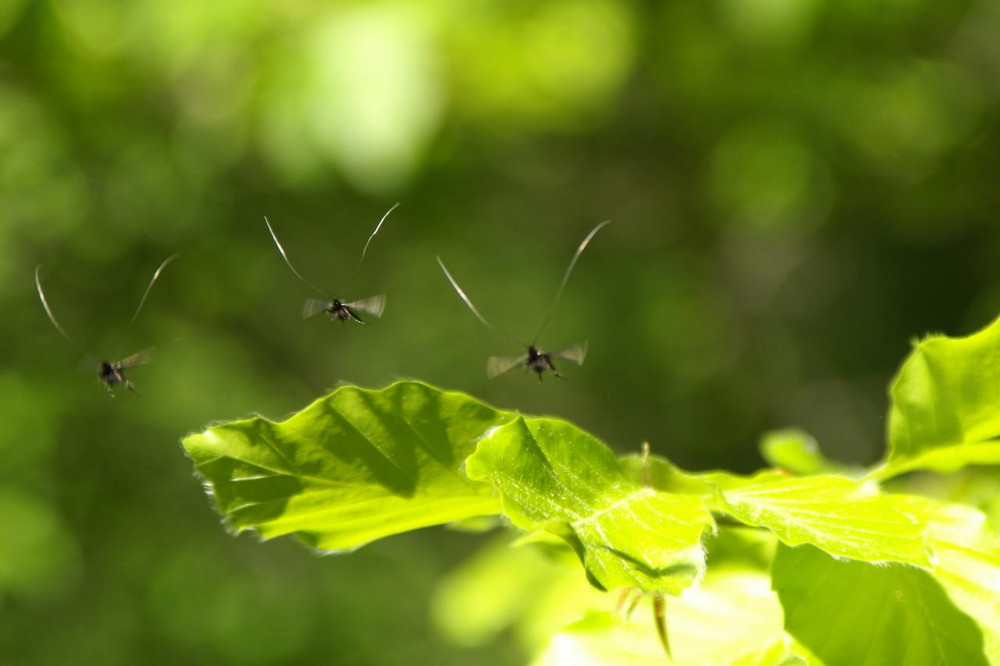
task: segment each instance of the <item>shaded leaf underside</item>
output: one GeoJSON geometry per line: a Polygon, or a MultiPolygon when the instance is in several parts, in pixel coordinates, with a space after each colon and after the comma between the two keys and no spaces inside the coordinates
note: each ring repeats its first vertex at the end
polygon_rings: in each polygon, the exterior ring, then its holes
{"type": "Polygon", "coordinates": [[[784,609],[786,630],[826,664],[905,664],[912,666],[951,664],[966,666],[984,665],[988,663],[983,652],[983,635],[978,625],[955,605],[932,574],[924,570],[895,563],[878,566],[852,560],[838,560],[811,546],[791,547],[780,545],[772,569],[772,583],[784,609]]]}

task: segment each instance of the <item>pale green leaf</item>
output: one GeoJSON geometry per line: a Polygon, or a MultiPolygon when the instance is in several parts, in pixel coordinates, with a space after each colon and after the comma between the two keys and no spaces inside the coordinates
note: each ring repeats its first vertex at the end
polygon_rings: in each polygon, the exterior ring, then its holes
{"type": "Polygon", "coordinates": [[[792,546],[809,543],[819,547],[832,555],[873,562],[894,561],[929,567],[932,561],[932,554],[925,533],[925,527],[914,517],[898,510],[873,482],[857,482],[838,476],[826,476],[781,479],[765,478],[759,483],[722,491],[731,514],[747,525],[765,527],[773,531],[781,541],[792,546]]]}
{"type": "Polygon", "coordinates": [[[735,666],[759,666],[780,664],[805,663],[792,655],[791,642],[784,632],[782,624],[783,614],[776,595],[770,588],[770,577],[765,573],[748,569],[732,568],[709,575],[700,587],[687,590],[679,600],[668,600],[668,625],[675,664],[695,666],[702,664],[727,664],[735,666]]]}
{"type": "Polygon", "coordinates": [[[887,462],[873,473],[878,478],[884,478],[917,468],[926,468],[945,472],[954,471],[968,464],[1000,464],[1000,318],[981,331],[967,337],[953,338],[939,335],[929,337],[917,344],[903,365],[890,390],[892,404],[889,416],[889,447],[887,462]]]}
{"type": "Polygon", "coordinates": [[[796,429],[786,429],[765,433],[759,445],[762,456],[771,465],[796,475],[802,476],[827,473],[837,473],[847,471],[845,467],[824,457],[815,439],[806,432],[796,429]]]}
{"type": "Polygon", "coordinates": [[[498,539],[478,552],[445,577],[437,587],[431,605],[431,615],[436,625],[454,644],[469,647],[481,645],[491,640],[509,627],[535,603],[537,591],[546,584],[557,564],[548,561],[534,547],[512,548],[509,539],[498,539]]]}
{"type": "Polygon", "coordinates": [[[495,640],[502,634],[512,635],[526,652],[534,653],[563,627],[579,618],[584,608],[604,608],[611,602],[609,596],[586,583],[580,573],[580,566],[571,550],[559,539],[557,548],[537,543],[521,547],[512,545],[509,532],[490,542],[445,575],[437,587],[431,601],[431,618],[437,628],[455,644],[470,647],[480,646],[495,640]]]}
{"type": "Polygon", "coordinates": [[[490,485],[468,479],[460,468],[486,430],[513,419],[512,413],[498,411],[465,395],[441,391],[418,382],[399,382],[379,392],[343,386],[280,424],[259,417],[217,425],[185,438],[182,443],[206,482],[227,522],[237,531],[252,529],[268,538],[292,533],[308,544],[324,550],[351,549],[391,534],[498,512],[499,504],[490,485]]]}
{"type": "Polygon", "coordinates": [[[985,666],[988,662],[983,652],[983,635],[975,621],[955,605],[932,574],[921,569],[896,563],[876,565],[854,560],[839,560],[812,546],[790,547],[779,545],[772,571],[773,585],[784,609],[785,629],[826,664],[934,666],[985,666]]]}
{"type": "Polygon", "coordinates": [[[893,496],[894,503],[902,510],[927,517],[931,542],[939,558],[932,570],[956,605],[978,622],[984,634],[986,654],[993,663],[1000,663],[1000,540],[987,525],[986,516],[976,509],[958,504],[945,504],[919,496],[893,496]]]}
{"type": "Polygon", "coordinates": [[[632,585],[647,590],[664,590],[675,593],[687,587],[703,568],[704,557],[700,542],[701,534],[712,525],[712,517],[699,497],[663,493],[630,480],[610,449],[588,434],[566,422],[552,419],[519,419],[490,431],[467,461],[467,472],[471,478],[490,482],[500,493],[504,512],[517,526],[527,530],[545,530],[564,538],[578,554],[594,584],[605,589],[632,585]]]}
{"type": "Polygon", "coordinates": [[[711,567],[709,575],[733,568],[761,572],[769,572],[775,550],[779,541],[773,532],[743,525],[734,525],[728,524],[719,529],[715,534],[707,537],[703,540],[711,567]]]}
{"type": "Polygon", "coordinates": [[[627,617],[607,611],[588,613],[583,619],[568,626],[553,638],[534,666],[651,666],[669,663],[681,666],[701,666],[719,664],[730,666],[768,666],[806,664],[803,659],[796,657],[792,643],[782,628],[782,610],[776,595],[769,587],[769,578],[765,573],[742,570],[718,575],[710,574],[702,586],[689,588],[679,597],[666,599],[666,624],[670,639],[672,660],[668,661],[656,633],[650,599],[641,600],[627,617]]]}
{"type": "Polygon", "coordinates": [[[700,496],[710,509],[715,510],[721,506],[721,497],[717,483],[711,473],[705,474],[690,473],[676,466],[668,459],[654,455],[643,456],[637,455],[627,455],[620,458],[620,463],[627,476],[636,483],[654,488],[664,492],[700,496]]]}
{"type": "Polygon", "coordinates": [[[554,636],[546,648],[532,664],[532,666],[661,666],[668,662],[662,646],[657,637],[651,619],[647,617],[644,621],[624,621],[609,611],[590,611],[581,619],[571,624],[554,636]]]}
{"type": "Polygon", "coordinates": [[[627,455],[620,458],[620,464],[630,479],[637,483],[669,493],[699,496],[710,510],[720,512],[727,510],[722,491],[729,490],[762,483],[766,481],[787,479],[788,475],[782,472],[766,470],[751,476],[740,475],[725,471],[717,470],[696,473],[683,470],[667,459],[656,455],[643,456],[637,455],[627,455]]]}

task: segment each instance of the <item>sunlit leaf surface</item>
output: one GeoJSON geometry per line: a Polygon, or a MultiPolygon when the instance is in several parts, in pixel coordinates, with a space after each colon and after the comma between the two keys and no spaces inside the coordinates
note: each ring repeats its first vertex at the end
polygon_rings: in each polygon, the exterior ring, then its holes
{"type": "Polygon", "coordinates": [[[511,419],[512,415],[491,408],[462,394],[443,392],[418,382],[401,382],[379,392],[344,386],[284,422],[276,423],[260,417],[218,425],[186,438],[182,443],[211,490],[222,513],[236,530],[254,529],[266,538],[291,534],[322,550],[353,549],[376,539],[408,530],[497,512],[499,505],[489,485],[468,479],[459,469],[477,441],[488,429],[511,419]]]}
{"type": "Polygon", "coordinates": [[[983,651],[983,634],[972,618],[957,607],[932,574],[919,568],[894,563],[878,566],[853,560],[837,560],[811,545],[792,548],[783,545],[778,548],[772,571],[773,585],[784,609],[786,630],[827,664],[905,664],[909,666],[939,665],[974,666],[988,664],[983,651]]]}
{"type": "Polygon", "coordinates": [[[702,473],[692,473],[681,469],[664,457],[653,455],[648,456],[628,455],[620,458],[620,464],[630,478],[635,482],[669,493],[700,496],[711,510],[720,510],[723,502],[714,472],[702,473]]]}
{"type": "Polygon", "coordinates": [[[457,644],[472,647],[489,644],[505,633],[513,637],[527,652],[536,652],[548,642],[552,635],[579,618],[586,608],[606,609],[612,601],[610,596],[589,585],[581,574],[578,560],[560,539],[554,543],[513,545],[508,533],[486,545],[453,569],[441,579],[431,600],[430,615],[437,629],[457,644]]]}
{"type": "Polygon", "coordinates": [[[986,525],[986,516],[974,508],[958,504],[946,504],[916,496],[896,496],[893,502],[902,510],[932,517],[929,522],[929,535],[938,558],[932,571],[957,606],[976,620],[983,631],[987,655],[993,663],[1000,663],[1000,538],[986,525]]]}
{"type": "Polygon", "coordinates": [[[790,477],[785,473],[765,471],[752,476],[742,476],[723,471],[696,473],[685,472],[661,457],[626,456],[620,462],[631,478],[668,492],[700,496],[711,510],[730,515],[746,525],[769,528],[788,545],[811,543],[834,555],[869,561],[898,561],[926,567],[932,562],[931,551],[922,522],[927,516],[915,516],[897,509],[874,483],[859,482],[837,475],[790,477]]]}
{"type": "Polygon", "coordinates": [[[585,432],[565,422],[552,419],[519,419],[491,431],[466,463],[471,478],[490,481],[501,494],[504,513],[520,528],[531,530],[544,529],[562,537],[576,550],[594,584],[606,589],[628,586],[677,592],[688,586],[705,564],[700,542],[702,533],[712,525],[712,518],[700,498],[660,492],[629,480],[611,450],[585,432]]]}
{"type": "Polygon", "coordinates": [[[747,666],[801,665],[807,663],[793,654],[791,641],[782,629],[782,610],[774,593],[769,588],[769,578],[765,573],[743,570],[710,577],[704,585],[686,590],[680,597],[667,599],[666,619],[672,648],[672,660],[668,661],[656,634],[648,599],[639,603],[628,617],[610,612],[592,612],[555,635],[534,666],[616,666],[624,664],[648,666],[670,663],[682,666],[700,666],[719,664],[747,666]]]}
{"type": "Polygon", "coordinates": [[[732,489],[723,493],[732,514],[747,525],[768,527],[785,543],[793,546],[806,543],[816,545],[832,555],[873,562],[894,561],[926,567],[931,564],[932,558],[924,527],[918,518],[898,510],[874,483],[861,483],[837,476],[817,476],[776,480],[768,479],[761,483],[732,489]]]}
{"type": "Polygon", "coordinates": [[[762,456],[770,465],[797,475],[805,475],[838,472],[843,470],[844,466],[831,461],[824,457],[815,439],[805,432],[795,429],[766,432],[762,437],[759,446],[762,456]]]}
{"type": "Polygon", "coordinates": [[[884,477],[919,468],[927,468],[939,471],[954,471],[967,464],[1000,464],[1000,318],[981,331],[964,338],[932,336],[917,344],[900,371],[891,388],[892,405],[889,416],[889,449],[887,464],[875,474],[884,477]]]}

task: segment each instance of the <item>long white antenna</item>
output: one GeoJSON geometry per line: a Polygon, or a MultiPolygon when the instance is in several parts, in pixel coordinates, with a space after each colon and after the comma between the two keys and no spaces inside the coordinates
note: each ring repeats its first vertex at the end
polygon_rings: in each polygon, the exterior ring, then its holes
{"type": "Polygon", "coordinates": [[[595,226],[585,237],[579,245],[569,264],[561,282],[558,288],[548,313],[533,341],[532,346],[535,344],[551,319],[560,300],[569,278],[580,256],[594,236],[605,226],[610,223],[610,220],[606,220],[595,226]]]}
{"type": "Polygon", "coordinates": [[[462,300],[481,323],[492,331],[496,332],[496,330],[485,318],[478,310],[450,273],[439,256],[435,258],[453,288],[462,300]]]}
{"type": "Polygon", "coordinates": [[[385,213],[369,237],[364,247],[355,273],[360,272],[361,267],[366,255],[368,247],[375,236],[379,231],[382,225],[386,219],[395,209],[399,207],[400,203],[397,202],[385,213]]]}
{"type": "Polygon", "coordinates": [[[478,310],[450,273],[439,256],[436,259],[448,280],[453,288],[462,300],[481,323],[493,332],[514,342],[527,348],[528,346],[516,338],[500,331],[493,327],[478,310]]]}
{"type": "Polygon", "coordinates": [[[286,264],[298,279],[321,295],[326,296],[327,293],[307,280],[296,270],[289,260],[286,252],[273,230],[266,216],[265,217],[265,223],[272,238],[286,264]]]}
{"type": "Polygon", "coordinates": [[[40,280],[40,273],[42,266],[38,265],[35,271],[35,283],[42,304],[49,319],[58,332],[69,342],[75,346],[80,347],[67,333],[58,322],[54,315],[45,295],[40,280]]]}
{"type": "Polygon", "coordinates": [[[162,262],[153,275],[143,295],[129,324],[129,328],[133,325],[139,314],[145,302],[154,283],[157,281],[165,267],[178,257],[180,253],[175,253],[162,262]]]}

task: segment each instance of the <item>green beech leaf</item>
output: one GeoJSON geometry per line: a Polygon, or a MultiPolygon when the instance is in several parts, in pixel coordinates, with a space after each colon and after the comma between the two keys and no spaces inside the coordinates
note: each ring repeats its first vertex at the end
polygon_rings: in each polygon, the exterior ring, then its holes
{"type": "Polygon", "coordinates": [[[704,531],[713,525],[711,516],[699,497],[664,493],[634,482],[626,475],[612,451],[590,435],[566,422],[547,418],[518,419],[496,428],[481,440],[475,453],[467,461],[467,472],[471,478],[490,482],[500,492],[504,513],[521,529],[548,531],[566,540],[579,555],[593,584],[603,589],[625,586],[676,593],[687,587],[704,567],[704,555],[699,541],[704,531]]]}
{"type": "Polygon", "coordinates": [[[497,513],[499,505],[490,485],[468,479],[460,469],[484,432],[514,418],[512,413],[499,411],[460,393],[444,392],[418,382],[400,382],[380,391],[341,387],[280,424],[259,417],[217,425],[183,439],[183,445],[212,492],[221,512],[236,531],[254,529],[266,538],[292,533],[308,544],[324,550],[350,549],[392,534],[472,517],[497,513]]]}
{"type": "Polygon", "coordinates": [[[662,646],[657,639],[651,618],[644,614],[642,619],[625,622],[609,611],[590,611],[555,635],[542,653],[532,662],[532,666],[661,666],[666,663],[676,663],[667,659],[662,646]]]}
{"type": "Polygon", "coordinates": [[[812,543],[835,555],[870,561],[899,561],[929,567],[933,557],[921,518],[899,510],[874,482],[861,482],[835,475],[790,478],[787,474],[768,470],[752,476],[743,476],[721,471],[698,473],[685,472],[667,460],[656,456],[633,456],[622,457],[621,464],[632,480],[641,480],[659,490],[699,496],[710,510],[728,514],[747,525],[767,528],[788,545],[812,543]]]}
{"type": "Polygon", "coordinates": [[[512,547],[507,534],[479,551],[446,576],[439,584],[432,601],[431,614],[436,626],[456,644],[468,647],[486,644],[526,614],[537,601],[539,590],[543,590],[559,565],[546,559],[539,549],[528,547],[512,547]]]}
{"type": "Polygon", "coordinates": [[[924,527],[918,519],[897,509],[873,482],[857,482],[838,476],[822,476],[777,479],[770,475],[758,483],[722,491],[731,514],[747,525],[765,527],[773,531],[780,540],[791,546],[808,543],[818,546],[832,555],[873,562],[894,561],[927,567],[932,564],[932,555],[924,527]]]}
{"type": "Polygon", "coordinates": [[[651,604],[648,598],[639,600],[628,615],[606,611],[590,611],[582,619],[567,626],[551,639],[548,646],[535,662],[533,666],[650,666],[668,664],[687,666],[725,665],[730,666],[804,666],[807,662],[795,654],[799,649],[783,631],[782,610],[776,594],[769,588],[769,575],[760,571],[731,570],[721,575],[709,573],[703,584],[686,590],[683,595],[666,599],[665,621],[670,637],[672,659],[668,661],[655,629],[651,604]]]}
{"type": "Polygon", "coordinates": [[[696,473],[683,470],[665,458],[653,455],[647,456],[627,455],[620,458],[620,464],[630,479],[635,482],[669,493],[699,496],[711,511],[724,512],[728,510],[722,491],[757,485],[769,480],[784,480],[789,477],[786,473],[768,470],[763,471],[751,476],[740,475],[725,471],[717,470],[696,473]]]}
{"type": "Polygon", "coordinates": [[[585,607],[607,608],[613,602],[608,595],[594,588],[582,578],[576,557],[563,541],[557,540],[556,549],[547,544],[512,545],[510,531],[495,538],[441,579],[431,600],[430,616],[437,628],[453,642],[466,647],[477,647],[493,642],[502,634],[513,637],[527,653],[535,652],[563,627],[579,618],[585,607]]]}
{"type": "Polygon", "coordinates": [[[890,393],[892,403],[889,416],[889,448],[887,462],[873,473],[876,478],[884,478],[917,468],[926,468],[944,472],[954,471],[968,464],[1000,464],[1000,318],[983,330],[965,338],[951,338],[939,335],[929,337],[916,345],[893,382],[890,393]]]}
{"type": "Polygon", "coordinates": [[[722,498],[719,492],[719,484],[714,472],[700,474],[687,472],[678,467],[667,459],[656,455],[643,456],[631,454],[620,458],[619,462],[628,477],[635,483],[654,488],[663,492],[699,496],[710,510],[719,510],[722,505],[722,498]]]}
{"type": "Polygon", "coordinates": [[[958,504],[947,504],[916,496],[894,496],[893,501],[902,510],[917,515],[928,516],[929,536],[939,558],[932,571],[958,607],[975,619],[983,630],[986,654],[993,663],[1000,663],[1000,540],[987,525],[986,516],[975,508],[958,504]]]}
{"type": "Polygon", "coordinates": [[[806,432],[796,429],[787,429],[765,433],[761,439],[759,447],[763,457],[770,465],[800,476],[827,473],[834,473],[846,471],[846,467],[825,458],[814,438],[806,432]]]}
{"type": "Polygon", "coordinates": [[[905,664],[909,666],[985,666],[988,662],[983,651],[983,635],[975,621],[957,607],[933,575],[924,570],[895,563],[878,566],[853,560],[838,560],[811,546],[790,547],[779,544],[772,571],[773,586],[784,609],[786,631],[827,664],[905,664]]]}

